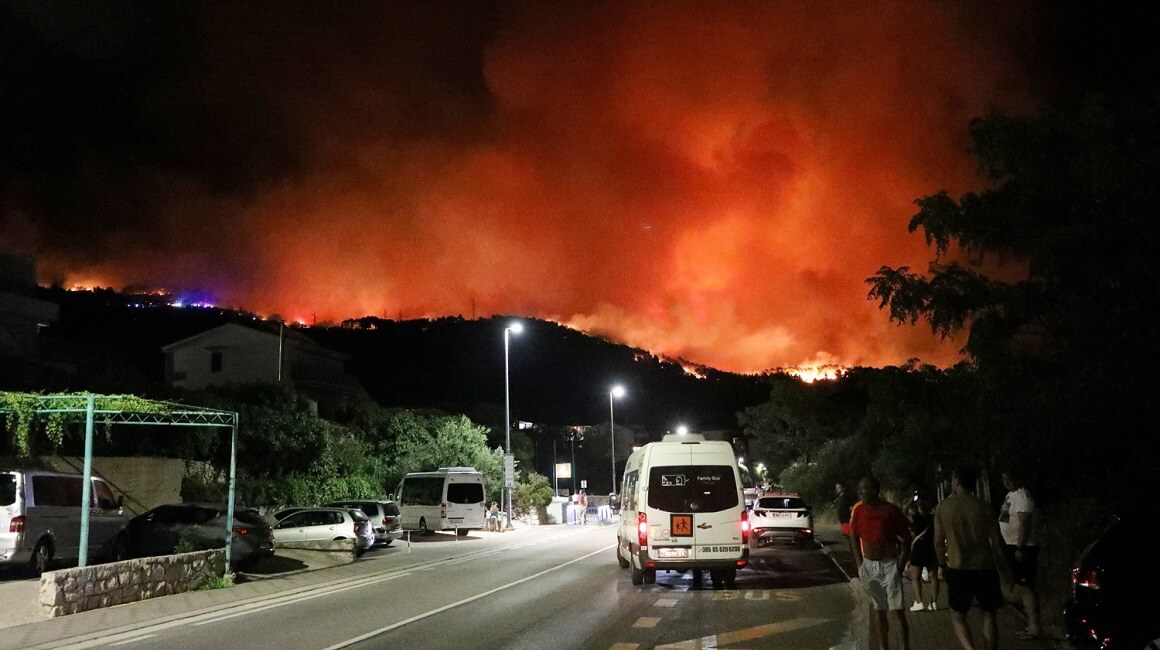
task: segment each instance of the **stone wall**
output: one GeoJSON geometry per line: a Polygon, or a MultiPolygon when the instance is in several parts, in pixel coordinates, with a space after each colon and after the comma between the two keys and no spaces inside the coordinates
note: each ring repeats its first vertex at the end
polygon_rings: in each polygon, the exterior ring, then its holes
{"type": "Polygon", "coordinates": [[[46,615],[59,616],[193,590],[224,574],[225,565],[224,548],[165,556],[145,558],[42,573],[39,597],[40,606],[46,615]]]}

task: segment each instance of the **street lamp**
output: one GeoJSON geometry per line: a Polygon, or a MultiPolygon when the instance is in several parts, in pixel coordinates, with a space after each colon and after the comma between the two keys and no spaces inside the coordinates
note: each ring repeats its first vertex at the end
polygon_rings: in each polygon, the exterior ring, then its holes
{"type": "Polygon", "coordinates": [[[615,451],[614,411],[613,406],[615,398],[619,398],[624,396],[626,391],[622,385],[614,385],[609,392],[610,414],[610,441],[611,457],[612,479],[612,493],[616,495],[617,491],[615,451]]]}
{"type": "Polygon", "coordinates": [[[510,411],[509,353],[510,334],[518,334],[523,331],[523,325],[517,320],[504,329],[504,369],[505,391],[505,459],[504,463],[506,500],[506,514],[507,518],[506,529],[512,529],[512,490],[514,486],[514,464],[511,450],[510,427],[511,418],[510,411]]]}
{"type": "Polygon", "coordinates": [[[684,424],[676,426],[676,433],[682,436],[688,434],[688,427],[684,424]]]}

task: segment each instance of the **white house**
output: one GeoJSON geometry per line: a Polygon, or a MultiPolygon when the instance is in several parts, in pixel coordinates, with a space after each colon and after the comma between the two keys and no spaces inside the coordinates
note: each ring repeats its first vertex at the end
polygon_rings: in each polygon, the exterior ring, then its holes
{"type": "Polygon", "coordinates": [[[180,388],[197,389],[212,385],[252,383],[290,383],[299,394],[323,404],[339,404],[361,393],[362,389],[357,380],[346,372],[347,355],[322,347],[295,329],[264,324],[253,327],[230,323],[164,346],[167,384],[180,388]]]}

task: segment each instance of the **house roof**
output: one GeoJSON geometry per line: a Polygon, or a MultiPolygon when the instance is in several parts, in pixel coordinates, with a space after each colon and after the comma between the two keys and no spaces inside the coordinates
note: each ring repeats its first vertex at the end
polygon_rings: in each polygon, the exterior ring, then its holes
{"type": "Polygon", "coordinates": [[[228,323],[166,345],[162,349],[168,352],[173,349],[190,346],[219,333],[232,330],[247,334],[255,334],[276,339],[281,335],[284,339],[302,349],[306,349],[317,353],[346,358],[348,355],[321,346],[305,335],[291,327],[281,327],[277,324],[264,321],[259,321],[252,326],[235,323],[228,323]]]}

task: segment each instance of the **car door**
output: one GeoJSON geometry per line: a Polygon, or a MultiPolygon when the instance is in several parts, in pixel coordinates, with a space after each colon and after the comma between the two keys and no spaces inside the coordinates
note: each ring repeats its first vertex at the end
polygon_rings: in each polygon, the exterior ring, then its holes
{"type": "Polygon", "coordinates": [[[167,505],[158,507],[137,519],[132,533],[137,555],[148,556],[167,555],[173,553],[177,543],[180,530],[183,509],[179,506],[167,505]]]}
{"type": "Polygon", "coordinates": [[[297,542],[307,541],[309,537],[309,529],[313,527],[316,512],[311,511],[300,511],[291,514],[279,521],[275,527],[275,538],[278,543],[297,542]]]}

